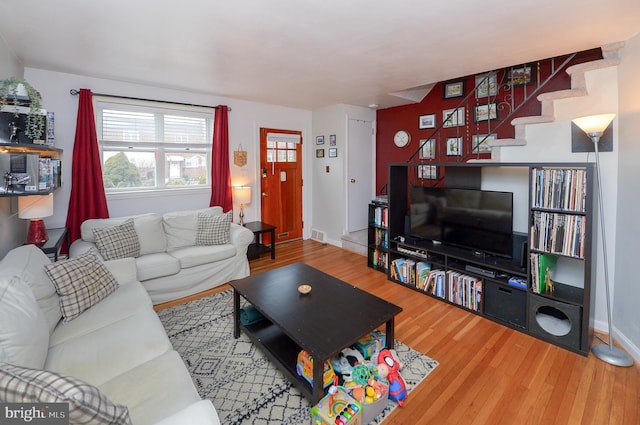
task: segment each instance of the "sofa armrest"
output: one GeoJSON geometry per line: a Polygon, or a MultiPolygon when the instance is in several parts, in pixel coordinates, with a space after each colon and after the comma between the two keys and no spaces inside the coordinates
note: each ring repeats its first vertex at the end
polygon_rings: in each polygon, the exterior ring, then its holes
{"type": "Polygon", "coordinates": [[[193,404],[154,424],[155,425],[183,425],[187,424],[192,425],[220,425],[220,421],[213,405],[210,400],[202,400],[193,404]]]}
{"type": "Polygon", "coordinates": [[[116,260],[104,261],[103,263],[108,270],[112,273],[119,285],[137,281],[137,267],[135,259],[132,257],[127,258],[117,259],[116,260]]]}
{"type": "Polygon", "coordinates": [[[70,245],[69,252],[69,258],[77,257],[87,252],[91,249],[95,249],[99,259],[103,261],[103,259],[98,250],[96,244],[91,242],[85,241],[81,239],[77,239],[70,245]]]}
{"type": "Polygon", "coordinates": [[[230,238],[231,244],[235,247],[239,254],[245,255],[249,245],[253,242],[254,238],[253,232],[244,227],[239,225],[235,223],[231,223],[230,228],[230,238]]]}

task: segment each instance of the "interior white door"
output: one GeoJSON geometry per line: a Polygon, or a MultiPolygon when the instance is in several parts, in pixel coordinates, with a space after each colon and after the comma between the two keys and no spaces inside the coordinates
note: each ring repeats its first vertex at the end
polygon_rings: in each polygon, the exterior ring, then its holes
{"type": "Polygon", "coordinates": [[[347,195],[348,233],[368,228],[368,205],[374,196],[373,165],[373,152],[374,146],[373,125],[371,121],[348,119],[348,140],[347,147],[348,151],[347,174],[347,195]]]}

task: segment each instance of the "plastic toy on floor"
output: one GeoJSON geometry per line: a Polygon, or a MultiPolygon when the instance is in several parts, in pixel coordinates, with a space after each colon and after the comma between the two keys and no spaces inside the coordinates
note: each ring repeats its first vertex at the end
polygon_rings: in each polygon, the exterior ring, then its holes
{"type": "Polygon", "coordinates": [[[363,407],[361,403],[351,397],[343,387],[335,386],[331,386],[327,395],[314,406],[311,408],[312,423],[315,425],[363,425],[362,416],[363,407]]]}
{"type": "Polygon", "coordinates": [[[378,362],[378,371],[379,375],[386,378],[389,384],[389,399],[397,402],[399,406],[402,406],[407,396],[407,386],[399,371],[401,367],[401,365],[396,356],[388,349],[383,349],[378,354],[377,360],[378,362]]]}

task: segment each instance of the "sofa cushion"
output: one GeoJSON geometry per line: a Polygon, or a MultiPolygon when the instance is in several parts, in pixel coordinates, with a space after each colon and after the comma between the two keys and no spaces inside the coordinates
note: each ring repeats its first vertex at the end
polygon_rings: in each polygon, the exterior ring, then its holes
{"type": "Polygon", "coordinates": [[[53,282],[60,297],[60,304],[63,316],[63,322],[69,322],[93,305],[97,303],[117,289],[118,284],[113,276],[102,263],[98,261],[95,251],[92,250],[82,255],[71,259],[45,265],[45,270],[53,282]]]}
{"type": "MultiPolygon", "coordinates": [[[[176,351],[170,350],[160,356],[150,360],[100,385],[100,390],[115,402],[127,405],[133,423],[137,425],[152,424],[200,400],[192,379],[181,358],[176,351]]],[[[181,423],[186,425],[193,423],[183,419],[181,423]]]]}
{"type": "Polygon", "coordinates": [[[167,239],[167,251],[187,246],[194,246],[196,243],[196,239],[198,227],[198,214],[201,213],[213,216],[223,214],[222,207],[217,206],[204,209],[196,210],[181,211],[163,214],[163,225],[167,239]]]}
{"type": "Polygon", "coordinates": [[[112,260],[130,257],[138,257],[140,254],[140,245],[137,233],[135,229],[133,219],[128,219],[123,224],[111,227],[98,229],[93,230],[97,248],[105,260],[112,260]]]}
{"type": "Polygon", "coordinates": [[[190,268],[204,264],[212,263],[230,258],[236,256],[236,250],[234,246],[229,244],[224,245],[194,246],[181,248],[170,252],[169,254],[178,260],[182,269],[190,268]]]}
{"type": "Polygon", "coordinates": [[[180,270],[180,263],[178,259],[166,253],[158,253],[154,254],[150,254],[136,258],[135,260],[137,269],[137,279],[142,282],[154,278],[173,275],[177,274],[180,270]]]}
{"type": "Polygon", "coordinates": [[[146,308],[130,316],[98,328],[91,332],[70,338],[59,344],[50,346],[44,368],[78,378],[96,385],[100,385],[116,376],[126,372],[172,349],[171,344],[163,327],[157,315],[152,309],[146,308]]]}
{"type": "Polygon", "coordinates": [[[0,366],[0,401],[8,403],[67,403],[69,407],[69,423],[76,424],[131,424],[127,407],[122,405],[112,403],[99,389],[78,379],[49,371],[21,367],[2,362],[0,366]]]}
{"type": "Polygon", "coordinates": [[[1,276],[0,281],[0,349],[2,349],[5,360],[13,364],[29,367],[42,368],[46,358],[49,341],[49,331],[47,322],[29,287],[14,276],[1,276]]]}
{"type": "Polygon", "coordinates": [[[198,213],[198,228],[196,238],[196,245],[203,246],[229,244],[230,242],[230,224],[232,220],[232,212],[230,211],[226,213],[214,216],[202,213],[198,213]]]}
{"type": "Polygon", "coordinates": [[[44,266],[52,262],[42,251],[34,245],[25,245],[13,249],[7,253],[0,263],[0,273],[4,275],[12,275],[19,276],[20,280],[31,288],[37,302],[43,312],[48,324],[49,332],[51,333],[62,317],[59,301],[59,297],[53,284],[45,272],[44,266]]]}
{"type": "Polygon", "coordinates": [[[81,336],[150,308],[152,304],[149,296],[140,282],[132,282],[124,285],[120,285],[116,291],[91,308],[84,311],[77,319],[56,328],[49,338],[49,346],[53,346],[75,337],[81,336]]]}
{"type": "Polygon", "coordinates": [[[162,221],[162,216],[156,213],[148,213],[126,217],[103,219],[91,219],[84,221],[81,225],[81,236],[84,241],[95,243],[96,241],[92,230],[102,228],[111,227],[122,224],[129,219],[133,219],[140,245],[140,255],[166,251],[166,238],[164,232],[162,221]]]}

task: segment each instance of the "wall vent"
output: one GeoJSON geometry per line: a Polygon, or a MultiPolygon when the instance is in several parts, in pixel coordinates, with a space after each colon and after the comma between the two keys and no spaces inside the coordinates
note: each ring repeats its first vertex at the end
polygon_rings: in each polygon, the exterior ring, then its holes
{"type": "Polygon", "coordinates": [[[315,229],[312,229],[311,234],[311,239],[326,245],[326,232],[315,229]]]}

